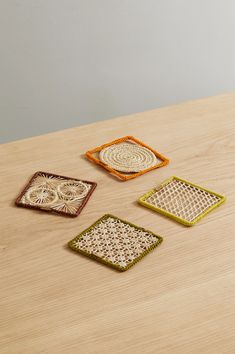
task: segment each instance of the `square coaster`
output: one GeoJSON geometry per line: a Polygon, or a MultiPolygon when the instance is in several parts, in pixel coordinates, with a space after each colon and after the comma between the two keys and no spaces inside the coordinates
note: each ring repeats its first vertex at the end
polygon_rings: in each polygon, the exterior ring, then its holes
{"type": "Polygon", "coordinates": [[[177,177],[174,176],[164,182],[158,187],[150,191],[139,199],[139,203],[149,208],[174,219],[179,222],[187,226],[192,226],[212,210],[217,207],[225,201],[225,197],[216,193],[201,187],[177,177]]]}
{"type": "Polygon", "coordinates": [[[115,176],[122,180],[127,180],[135,178],[154,169],[167,165],[170,161],[168,159],[150,147],[132,136],[125,136],[125,137],[115,140],[109,143],[105,144],[86,152],[86,157],[91,161],[101,166],[115,176]]]}
{"type": "Polygon", "coordinates": [[[16,200],[15,204],[18,206],[33,209],[41,210],[49,212],[52,212],[67,216],[74,217],[78,216],[90,197],[96,187],[96,183],[63,176],[40,171],[34,174],[16,200]]]}
{"type": "Polygon", "coordinates": [[[124,271],[128,269],[161,243],[163,239],[160,236],[156,235],[150,231],[118,218],[110,214],[106,214],[88,228],[68,243],[69,247],[75,251],[80,252],[80,253],[112,267],[120,271],[124,271]]]}

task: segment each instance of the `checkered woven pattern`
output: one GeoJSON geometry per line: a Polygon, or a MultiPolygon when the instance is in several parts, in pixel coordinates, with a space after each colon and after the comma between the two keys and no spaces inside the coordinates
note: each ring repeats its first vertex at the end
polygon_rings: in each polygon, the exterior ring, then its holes
{"type": "Polygon", "coordinates": [[[192,222],[209,208],[218,203],[221,199],[221,198],[200,188],[187,183],[177,179],[174,179],[162,187],[149,197],[145,201],[155,207],[160,208],[167,212],[187,221],[192,222]]]}

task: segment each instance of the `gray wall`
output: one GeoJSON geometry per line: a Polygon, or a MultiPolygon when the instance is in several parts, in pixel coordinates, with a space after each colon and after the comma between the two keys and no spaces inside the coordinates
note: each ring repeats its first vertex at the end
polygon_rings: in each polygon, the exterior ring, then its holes
{"type": "Polygon", "coordinates": [[[1,142],[28,137],[129,113],[142,111],[185,100],[216,94],[235,89],[235,0],[0,0],[0,102],[1,142]]]}

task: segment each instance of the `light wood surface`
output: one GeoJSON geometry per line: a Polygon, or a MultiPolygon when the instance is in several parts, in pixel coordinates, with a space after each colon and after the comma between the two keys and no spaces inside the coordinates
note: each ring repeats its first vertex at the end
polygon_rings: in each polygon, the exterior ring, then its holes
{"type": "Polygon", "coordinates": [[[234,206],[235,202],[234,159],[235,93],[177,105],[97,123],[11,143],[1,146],[1,205],[0,280],[1,290],[0,339],[0,354],[141,354],[145,353],[174,354],[233,354],[235,350],[234,326],[235,322],[235,279],[234,275],[235,227],[234,206]],[[101,216],[108,212],[149,229],[165,237],[162,245],[127,272],[120,273],[90,259],[71,252],[65,246],[67,242],[101,216]],[[73,219],[15,207],[14,200],[31,175],[37,170],[41,170],[98,182],[98,186],[89,202],[78,218],[73,219]],[[171,175],[175,175],[227,196],[227,201],[193,227],[188,228],[137,204],[136,199],[171,175]],[[169,165],[127,182],[119,181],[84,158],[83,153],[89,149],[125,135],[134,135],[170,159],[169,165]]]}

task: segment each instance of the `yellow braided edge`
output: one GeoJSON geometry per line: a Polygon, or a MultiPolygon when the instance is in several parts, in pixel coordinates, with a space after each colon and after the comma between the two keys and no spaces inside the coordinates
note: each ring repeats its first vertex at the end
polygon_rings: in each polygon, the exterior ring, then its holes
{"type": "Polygon", "coordinates": [[[105,214],[89,227],[82,232],[73,239],[72,240],[68,242],[68,245],[72,250],[82,254],[91,258],[99,262],[109,266],[118,270],[122,272],[127,270],[139,261],[145,256],[149,253],[155,248],[162,243],[163,239],[161,236],[155,234],[151,231],[144,228],[138,226],[132,223],[125,220],[119,218],[111,214],[105,214]],[[93,254],[91,254],[83,250],[74,247],[73,242],[78,240],[81,237],[87,232],[89,231],[103,220],[108,219],[106,218],[111,217],[124,223],[134,227],[138,229],[149,233],[155,237],[156,237],[157,241],[140,255],[131,262],[125,267],[122,267],[118,265],[114,264],[109,261],[99,257],[93,254]]]}
{"type": "Polygon", "coordinates": [[[204,217],[211,211],[219,206],[226,201],[226,197],[219,194],[215,192],[197,185],[195,184],[180,178],[176,176],[172,176],[172,177],[166,180],[158,187],[151,190],[138,199],[138,203],[146,207],[164,215],[173,219],[178,222],[183,224],[186,226],[191,226],[195,225],[198,221],[204,217]],[[198,189],[203,190],[220,198],[220,201],[210,207],[197,217],[191,222],[188,221],[162,209],[158,207],[156,207],[146,202],[146,199],[156,192],[158,191],[165,185],[172,181],[174,179],[175,179],[183,182],[198,188],[198,189]]]}

